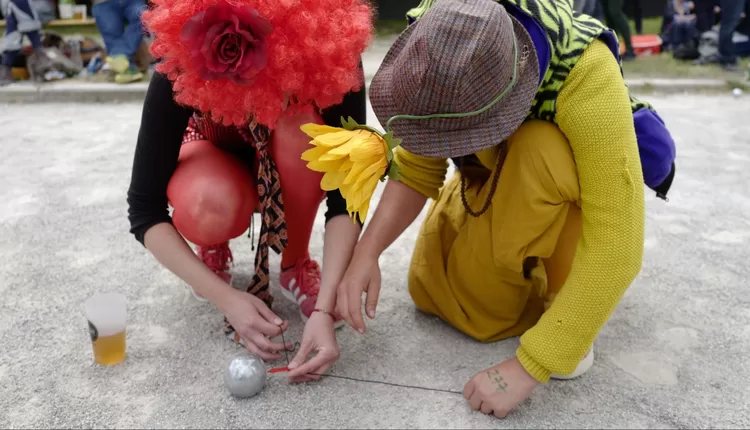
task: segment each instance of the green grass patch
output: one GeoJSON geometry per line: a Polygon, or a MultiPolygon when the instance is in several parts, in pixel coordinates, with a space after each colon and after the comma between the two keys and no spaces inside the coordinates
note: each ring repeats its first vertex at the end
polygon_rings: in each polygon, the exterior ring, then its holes
{"type": "MultiPolygon", "coordinates": [[[[661,28],[662,18],[645,18],[643,21],[643,34],[657,34],[657,35],[661,33],[661,28]]],[[[630,25],[632,34],[636,34],[635,25],[633,20],[631,20],[630,25]]]]}
{"type": "MultiPolygon", "coordinates": [[[[688,61],[682,61],[674,59],[671,53],[665,53],[655,56],[640,57],[633,61],[623,63],[623,70],[626,78],[644,77],[686,79],[710,79],[741,80],[745,79],[744,73],[733,73],[727,72],[717,65],[695,65],[688,61]]],[[[741,62],[742,69],[747,71],[750,66],[750,60],[744,58],[741,62]]]]}
{"type": "Polygon", "coordinates": [[[407,24],[406,18],[402,20],[379,20],[376,25],[376,33],[378,37],[383,37],[394,36],[399,34],[406,28],[407,24]]]}

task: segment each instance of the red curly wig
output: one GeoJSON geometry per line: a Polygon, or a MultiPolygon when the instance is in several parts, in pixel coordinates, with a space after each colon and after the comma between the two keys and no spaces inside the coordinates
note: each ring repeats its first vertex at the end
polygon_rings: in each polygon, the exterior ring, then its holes
{"type": "Polygon", "coordinates": [[[213,120],[228,125],[246,125],[250,118],[273,129],[281,116],[315,106],[319,110],[341,102],[346,93],[358,90],[364,85],[360,63],[361,56],[373,37],[373,12],[366,0],[153,0],[151,8],[143,14],[143,22],[155,38],[150,50],[154,57],[162,61],[155,68],[172,80],[176,101],[210,115],[213,120]],[[223,77],[208,79],[191,58],[191,51],[181,38],[186,24],[210,8],[223,3],[236,7],[250,8],[273,28],[265,37],[265,60],[250,84],[223,77]]]}

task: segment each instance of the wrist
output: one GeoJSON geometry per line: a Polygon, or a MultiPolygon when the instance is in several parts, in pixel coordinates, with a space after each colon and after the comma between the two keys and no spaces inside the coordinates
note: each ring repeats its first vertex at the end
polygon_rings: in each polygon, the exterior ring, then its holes
{"type": "Polygon", "coordinates": [[[215,284],[213,283],[207,287],[205,293],[201,292],[201,294],[218,308],[223,311],[228,307],[228,305],[236,301],[236,296],[244,292],[242,292],[233,288],[221,282],[215,284]]]}
{"type": "MultiPolygon", "coordinates": [[[[335,305],[335,294],[328,295],[328,294],[319,294],[318,298],[317,298],[315,306],[315,310],[320,310],[330,312],[334,311],[335,305]]],[[[321,287],[321,293],[324,291],[321,287]]],[[[333,289],[334,293],[335,293],[335,289],[333,289]]]]}
{"type": "Polygon", "coordinates": [[[318,314],[327,316],[329,318],[333,321],[335,321],[335,318],[333,314],[329,310],[317,307],[313,310],[312,315],[318,314]]]}
{"type": "Polygon", "coordinates": [[[373,258],[378,259],[382,251],[375,241],[369,237],[364,237],[356,246],[354,252],[354,258],[373,258]]]}
{"type": "Polygon", "coordinates": [[[523,346],[519,346],[516,352],[515,360],[519,363],[521,368],[532,378],[538,383],[542,383],[545,384],[549,382],[552,372],[546,369],[530,356],[523,346]]]}

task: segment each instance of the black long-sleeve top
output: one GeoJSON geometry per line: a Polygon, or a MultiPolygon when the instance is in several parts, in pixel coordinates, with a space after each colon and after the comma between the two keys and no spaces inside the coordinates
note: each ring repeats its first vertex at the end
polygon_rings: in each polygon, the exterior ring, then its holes
{"type": "MultiPolygon", "coordinates": [[[[166,76],[156,73],[150,83],[144,104],[133,164],[131,181],[127,196],[129,219],[131,226],[130,232],[143,244],[145,233],[154,225],[165,222],[171,222],[168,210],[167,186],[176,168],[184,133],[194,110],[175,103],[171,83],[166,76]]],[[[361,124],[366,124],[366,97],[364,86],[360,91],[347,94],[341,104],[326,109],[321,113],[326,125],[341,126],[341,117],[351,117],[361,124]]],[[[347,213],[345,201],[338,190],[327,192],[327,204],[326,221],[336,216],[347,213]]]]}

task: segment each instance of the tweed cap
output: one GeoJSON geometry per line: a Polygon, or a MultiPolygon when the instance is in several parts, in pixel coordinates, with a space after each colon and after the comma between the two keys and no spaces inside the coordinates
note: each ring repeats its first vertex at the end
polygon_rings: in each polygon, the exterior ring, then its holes
{"type": "Polygon", "coordinates": [[[370,86],[370,99],[375,113],[381,124],[386,125],[390,118],[399,115],[422,116],[437,114],[462,114],[478,111],[490,105],[504,92],[502,99],[481,113],[469,116],[423,119],[399,118],[392,121],[391,129],[397,137],[403,139],[402,147],[418,155],[444,158],[464,156],[498,145],[515,131],[528,115],[539,86],[539,66],[533,43],[525,28],[498,3],[492,0],[440,0],[420,19],[405,30],[391,47],[370,86]],[[517,77],[513,83],[514,65],[517,77]]]}

